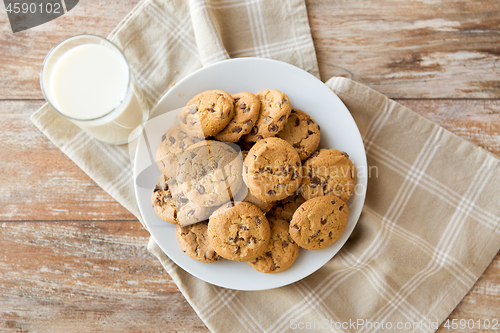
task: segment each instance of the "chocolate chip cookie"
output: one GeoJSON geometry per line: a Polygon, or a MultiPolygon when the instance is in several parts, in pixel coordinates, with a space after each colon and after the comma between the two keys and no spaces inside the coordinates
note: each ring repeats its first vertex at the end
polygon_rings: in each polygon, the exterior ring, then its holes
{"type": "Polygon", "coordinates": [[[167,177],[173,177],[174,173],[177,168],[176,163],[176,159],[178,155],[185,151],[186,148],[200,140],[200,139],[192,137],[182,131],[178,124],[167,131],[161,138],[161,142],[156,152],[156,159],[158,167],[167,177]]]}
{"type": "Polygon", "coordinates": [[[242,184],[241,174],[242,162],[241,156],[228,144],[212,140],[208,140],[193,145],[179,157],[180,165],[177,181],[181,184],[182,190],[191,201],[198,205],[206,207],[213,207],[223,204],[231,199],[231,192],[238,193],[242,184]]]}
{"type": "Polygon", "coordinates": [[[259,99],[261,103],[260,113],[256,123],[248,135],[244,136],[244,140],[254,142],[266,138],[275,136],[284,128],[291,111],[291,104],[287,95],[277,90],[265,90],[255,94],[259,99]]]}
{"type": "Polygon", "coordinates": [[[300,158],[296,150],[287,142],[279,138],[274,137],[261,140],[256,143],[249,152],[244,161],[243,178],[251,193],[257,198],[266,202],[281,200],[291,195],[297,190],[301,183],[301,173],[300,175],[301,162],[300,158]]]}
{"type": "Polygon", "coordinates": [[[179,115],[180,126],[183,131],[189,135],[194,137],[207,138],[218,133],[226,127],[234,116],[234,99],[226,92],[219,90],[210,90],[201,93],[192,98],[182,110],[179,115]]]}
{"type": "Polygon", "coordinates": [[[322,149],[313,154],[309,159],[305,161],[302,171],[303,178],[300,192],[306,200],[323,195],[336,195],[346,202],[354,192],[356,180],[356,175],[354,166],[347,153],[332,149],[322,149]]]}
{"type": "Polygon", "coordinates": [[[198,261],[208,263],[214,262],[222,259],[222,257],[218,255],[210,244],[208,240],[207,232],[208,228],[208,221],[204,221],[192,225],[183,227],[179,226],[176,226],[176,235],[179,243],[180,249],[192,258],[198,261]]]}
{"type": "Polygon", "coordinates": [[[270,236],[270,228],[267,219],[262,211],[254,205],[246,202],[242,202],[233,207],[216,211],[210,216],[208,228],[208,238],[210,243],[218,254],[227,259],[239,261],[248,261],[256,258],[263,254],[269,244],[270,236]]]}
{"type": "Polygon", "coordinates": [[[299,255],[300,248],[290,236],[289,231],[289,226],[288,222],[277,218],[274,216],[269,216],[268,220],[271,226],[271,236],[270,241],[263,255],[251,261],[246,262],[251,266],[258,271],[265,273],[276,273],[284,271],[290,267],[299,255]]]}
{"type": "Polygon", "coordinates": [[[345,202],[334,196],[329,195],[318,197],[308,200],[301,205],[294,214],[290,224],[290,234],[293,240],[301,247],[310,250],[319,250],[327,247],[335,242],[342,234],[347,226],[349,214],[349,210],[345,202]]]}
{"type": "Polygon", "coordinates": [[[161,175],[158,182],[153,190],[152,197],[152,204],[155,211],[160,218],[165,221],[174,224],[178,223],[175,203],[167,182],[167,179],[165,175],[161,175]]]}
{"type": "Polygon", "coordinates": [[[247,92],[242,92],[233,95],[235,116],[223,130],[215,135],[213,136],[217,140],[227,142],[236,142],[244,135],[248,134],[252,129],[260,113],[260,101],[254,94],[247,92]]]}
{"type": "Polygon", "coordinates": [[[318,124],[305,112],[297,109],[292,109],[291,113],[285,126],[277,135],[279,137],[290,143],[297,151],[302,161],[306,160],[310,156],[317,150],[320,142],[320,129],[318,124]]]}
{"type": "Polygon", "coordinates": [[[158,216],[167,222],[183,226],[188,225],[202,221],[209,217],[212,210],[210,208],[198,206],[189,200],[180,190],[174,180],[170,180],[164,175],[162,175],[154,189],[153,188],[152,201],[153,207],[158,216]]]}
{"type": "Polygon", "coordinates": [[[272,213],[278,218],[290,222],[293,215],[300,205],[306,201],[300,194],[295,194],[277,202],[275,208],[273,208],[272,213]]]}

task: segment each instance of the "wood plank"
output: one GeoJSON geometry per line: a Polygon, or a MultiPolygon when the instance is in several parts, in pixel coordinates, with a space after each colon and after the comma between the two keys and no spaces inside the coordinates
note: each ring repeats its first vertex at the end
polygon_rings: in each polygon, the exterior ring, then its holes
{"type": "Polygon", "coordinates": [[[0,223],[0,331],[59,332],[133,332],[141,331],[156,332],[208,332],[203,323],[180,293],[171,279],[154,256],[147,252],[146,246],[148,234],[138,222],[122,222],[0,223]]]}
{"type": "MultiPolygon", "coordinates": [[[[0,331],[73,332],[127,332],[146,331],[209,332],[158,262],[144,247],[149,235],[138,222],[80,222],[32,222],[0,223],[0,331]]],[[[498,318],[498,306],[500,302],[500,253],[474,287],[450,316],[450,319],[482,320],[498,318]]],[[[479,332],[479,330],[454,330],[454,332],[479,332]]],[[[448,332],[447,328],[442,327],[438,332],[448,332]]]]}
{"type": "Polygon", "coordinates": [[[500,48],[500,2],[496,0],[411,0],[407,1],[387,0],[319,1],[307,1],[309,19],[322,78],[326,80],[333,76],[341,76],[348,77],[367,85],[393,98],[498,98],[500,91],[500,48]]]}
{"type": "MultiPolygon", "coordinates": [[[[5,176],[0,184],[0,220],[24,221],[81,220],[135,220],[135,217],[119,204],[95,183],[44,136],[29,120],[30,115],[44,102],[41,101],[0,101],[0,142],[5,143],[0,153],[0,167],[5,176]]],[[[451,131],[500,156],[500,100],[399,100],[399,102],[451,131]]]]}
{"type": "MultiPolygon", "coordinates": [[[[497,98],[500,92],[500,52],[498,48],[500,44],[500,2],[493,0],[477,0],[472,2],[464,0],[411,0],[402,2],[398,0],[363,0],[341,1],[307,0],[308,13],[322,78],[326,80],[335,75],[347,76],[367,85],[393,98],[497,98]]],[[[0,80],[0,99],[40,99],[39,74],[44,57],[51,48],[67,37],[85,32],[106,36],[133,7],[139,0],[120,1],[82,1],[69,13],[53,21],[20,33],[12,34],[5,11],[0,12],[0,73],[9,80],[0,80]]]]}
{"type": "Polygon", "coordinates": [[[35,127],[29,118],[44,102],[40,101],[0,101],[0,141],[2,145],[0,152],[0,170],[2,170],[2,179],[0,183],[0,220],[136,220],[136,218],[102,189],[35,127]]]}

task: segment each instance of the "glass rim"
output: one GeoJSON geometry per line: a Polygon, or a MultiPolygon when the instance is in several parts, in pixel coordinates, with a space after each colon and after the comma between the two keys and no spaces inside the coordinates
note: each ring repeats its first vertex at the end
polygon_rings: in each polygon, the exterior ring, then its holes
{"type": "Polygon", "coordinates": [[[120,48],[115,44],[106,38],[97,35],[89,34],[82,34],[78,35],[72,36],[60,42],[49,51],[44,59],[40,73],[40,85],[42,93],[45,99],[50,106],[58,113],[68,119],[80,122],[88,122],[102,119],[106,117],[111,114],[119,108],[125,100],[129,93],[131,89],[132,78],[132,74],[130,66],[125,56],[120,48]],[[101,116],[93,118],[82,119],[78,118],[72,117],[59,110],[52,102],[45,90],[43,80],[45,71],[45,67],[48,61],[53,54],[55,50],[64,44],[72,40],[82,38],[95,38],[99,40],[104,41],[108,43],[114,47],[122,57],[126,64],[129,73],[128,78],[127,88],[125,93],[117,104],[110,110],[101,116]]]}

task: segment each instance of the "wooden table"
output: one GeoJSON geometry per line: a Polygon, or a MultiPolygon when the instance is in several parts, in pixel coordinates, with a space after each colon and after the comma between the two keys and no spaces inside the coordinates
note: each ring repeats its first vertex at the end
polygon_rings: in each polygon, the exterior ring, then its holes
{"type": "MultiPolygon", "coordinates": [[[[60,41],[75,34],[88,33],[106,36],[135,5],[137,0],[81,1],[77,7],[61,18],[30,30],[12,35],[4,7],[0,8],[0,331],[60,332],[93,331],[120,332],[155,331],[204,332],[208,331],[158,262],[145,248],[148,234],[137,220],[98,186],[33,126],[28,117],[44,103],[39,86],[39,72],[46,53],[60,41]]],[[[334,0],[330,1],[310,0],[307,5],[322,78],[326,80],[334,75],[346,76],[380,91],[447,129],[500,156],[500,0],[334,0]]],[[[451,315],[450,319],[500,319],[500,255],[498,255],[480,279],[451,315]]]]}

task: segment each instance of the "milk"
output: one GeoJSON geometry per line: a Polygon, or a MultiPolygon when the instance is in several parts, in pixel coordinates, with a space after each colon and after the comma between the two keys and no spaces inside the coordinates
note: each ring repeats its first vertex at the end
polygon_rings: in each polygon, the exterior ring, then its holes
{"type": "Polygon", "coordinates": [[[64,115],[68,117],[76,124],[100,140],[110,143],[118,144],[126,142],[134,129],[140,129],[148,115],[147,106],[141,105],[134,92],[133,77],[130,73],[129,67],[123,55],[118,51],[100,44],[83,44],[72,48],[62,54],[53,65],[48,76],[43,78],[46,89],[47,96],[54,108],[64,115]]]}

